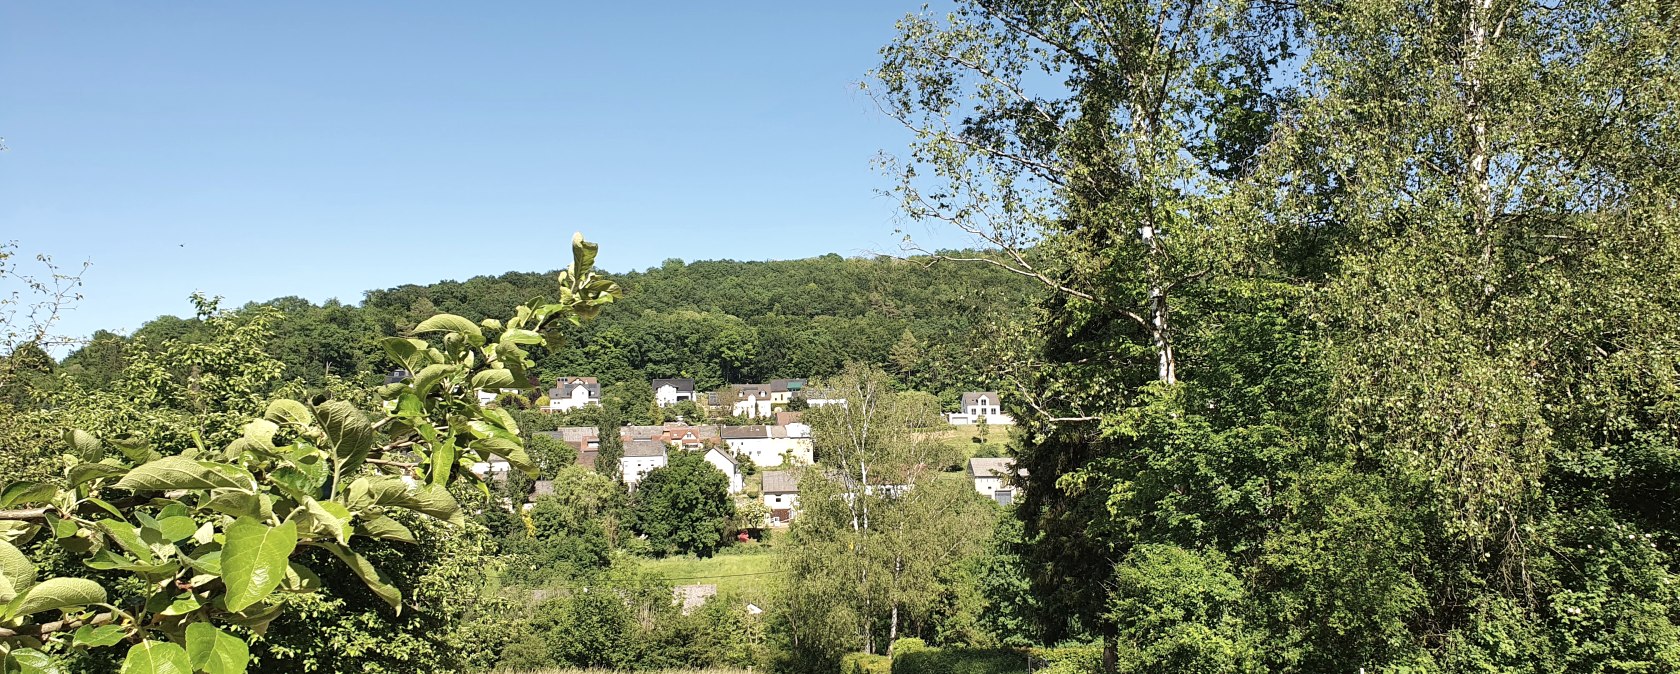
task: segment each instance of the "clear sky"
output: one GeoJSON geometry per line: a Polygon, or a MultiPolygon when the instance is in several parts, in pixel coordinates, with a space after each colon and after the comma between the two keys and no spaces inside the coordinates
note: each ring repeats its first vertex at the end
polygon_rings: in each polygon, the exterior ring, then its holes
{"type": "Polygon", "coordinates": [[[189,294],[197,289],[236,303],[288,295],[358,302],[364,289],[565,266],[573,230],[603,244],[602,266],[617,271],[646,268],[667,259],[776,259],[898,251],[898,226],[930,245],[962,245],[955,233],[901,221],[894,201],[877,193],[891,182],[870,165],[877,152],[902,152],[909,138],[856,88],[900,17],[919,8],[919,1],[647,3],[470,2],[58,2],[41,0],[0,3],[0,138],[0,238],[71,264],[90,259],[84,300],[60,330],[85,335],[97,328],[131,330],[158,314],[190,314],[189,294]]]}

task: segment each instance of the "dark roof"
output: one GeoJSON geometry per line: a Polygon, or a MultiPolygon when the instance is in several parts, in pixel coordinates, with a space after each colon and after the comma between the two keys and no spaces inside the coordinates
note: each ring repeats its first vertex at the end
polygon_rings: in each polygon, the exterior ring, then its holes
{"type": "Polygon", "coordinates": [[[798,477],[791,471],[764,471],[763,476],[763,483],[762,492],[769,493],[798,493],[798,477]]]}
{"type": "Polygon", "coordinates": [[[641,457],[664,456],[668,447],[665,443],[657,440],[639,439],[625,441],[624,446],[623,457],[641,457]]]}
{"type": "Polygon", "coordinates": [[[537,431],[536,434],[545,435],[555,438],[567,443],[574,444],[581,443],[587,439],[598,436],[597,427],[576,426],[578,427],[561,427],[554,431],[537,431]]]}
{"type": "Polygon", "coordinates": [[[392,384],[399,383],[410,376],[410,373],[404,369],[395,369],[385,377],[384,384],[392,384]]]}
{"type": "Polygon", "coordinates": [[[595,377],[568,377],[557,380],[555,388],[549,390],[549,398],[564,397],[570,397],[573,390],[577,387],[581,386],[587,389],[590,398],[599,399],[601,388],[595,377]]]}
{"type": "Polygon", "coordinates": [[[1010,477],[1014,475],[1014,460],[1010,458],[970,458],[969,463],[969,472],[971,477],[1010,477]]]}
{"type": "Polygon", "coordinates": [[[803,389],[808,381],[804,379],[775,379],[770,382],[769,387],[771,391],[776,392],[798,391],[803,389]]]}
{"type": "Polygon", "coordinates": [[[768,428],[762,425],[748,425],[746,426],[722,426],[719,430],[720,437],[724,439],[746,439],[771,437],[768,428]]]}
{"type": "Polygon", "coordinates": [[[982,396],[987,396],[989,406],[998,406],[1000,398],[996,392],[968,392],[962,394],[961,405],[965,409],[971,406],[978,405],[978,398],[982,396]]]}
{"type": "Polygon", "coordinates": [[[581,466],[592,469],[594,469],[597,457],[599,453],[599,449],[585,449],[579,451],[577,463],[581,466]]]}
{"type": "Polygon", "coordinates": [[[656,390],[663,386],[668,385],[672,386],[677,391],[687,391],[691,392],[695,390],[695,383],[693,379],[687,378],[672,378],[670,379],[653,379],[651,382],[652,388],[656,390]]]}

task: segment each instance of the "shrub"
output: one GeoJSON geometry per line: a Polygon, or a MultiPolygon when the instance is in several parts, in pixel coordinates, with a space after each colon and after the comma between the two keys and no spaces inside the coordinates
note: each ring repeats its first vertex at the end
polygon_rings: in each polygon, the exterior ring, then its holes
{"type": "Polygon", "coordinates": [[[1023,674],[1027,668],[1027,655],[1015,651],[942,648],[922,648],[895,655],[891,667],[891,674],[1023,674]]]}
{"type": "Polygon", "coordinates": [[[849,653],[841,657],[840,674],[891,674],[893,670],[893,661],[886,656],[863,653],[849,653]]]}
{"type": "Polygon", "coordinates": [[[1098,646],[1073,646],[1071,647],[1043,648],[1028,649],[1028,654],[1033,664],[1032,671],[1036,674],[1096,674],[1102,670],[1102,648],[1098,646]]]}
{"type": "Polygon", "coordinates": [[[912,652],[924,650],[928,647],[923,639],[912,637],[901,638],[893,642],[889,651],[894,656],[900,656],[912,652]]]}

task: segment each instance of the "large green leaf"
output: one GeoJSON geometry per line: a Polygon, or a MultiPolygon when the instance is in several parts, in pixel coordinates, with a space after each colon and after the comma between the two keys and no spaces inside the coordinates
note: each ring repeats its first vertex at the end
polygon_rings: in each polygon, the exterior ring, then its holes
{"type": "Polygon", "coordinates": [[[206,461],[198,461],[176,456],[153,461],[133,469],[116,483],[115,487],[132,491],[164,491],[180,489],[213,489],[222,488],[251,489],[252,481],[249,473],[236,466],[206,461]]]}
{"type": "Polygon", "coordinates": [[[471,441],[469,448],[504,458],[508,461],[511,466],[532,477],[536,476],[538,469],[531,461],[525,449],[519,442],[501,437],[493,437],[471,441]]]}
{"type": "Polygon", "coordinates": [[[204,507],[236,518],[251,517],[266,521],[272,514],[272,502],[268,500],[266,495],[237,490],[215,491],[211,498],[204,503],[204,507]]]}
{"type": "Polygon", "coordinates": [[[103,444],[94,436],[84,431],[77,429],[69,429],[64,431],[63,438],[70,452],[84,461],[96,462],[102,459],[104,454],[103,444]]]}
{"type": "Polygon", "coordinates": [[[389,604],[399,613],[401,612],[401,594],[388,577],[362,556],[344,546],[329,542],[317,542],[311,544],[327,549],[346,563],[355,574],[377,595],[389,604]]]}
{"type": "Polygon", "coordinates": [[[9,484],[0,492],[0,508],[6,508],[33,503],[50,501],[58,492],[57,488],[50,484],[27,481],[22,481],[9,484]]]}
{"type": "Polygon", "coordinates": [[[98,626],[86,625],[79,627],[73,635],[73,645],[86,648],[111,646],[120,642],[126,633],[122,626],[107,624],[98,626]]]}
{"type": "Polygon", "coordinates": [[[371,450],[374,433],[372,427],[360,410],[348,402],[335,400],[326,402],[316,407],[316,412],[326,433],[335,464],[336,475],[340,480],[350,471],[359,468],[371,450]]]}
{"type": "Polygon", "coordinates": [[[417,542],[412,533],[408,528],[389,516],[379,515],[358,523],[355,528],[356,533],[374,538],[400,541],[412,544],[417,542]]]}
{"type": "Polygon", "coordinates": [[[102,463],[84,463],[77,464],[69,469],[68,475],[71,488],[78,487],[92,480],[97,479],[121,476],[127,473],[128,469],[121,466],[102,463]]]}
{"type": "Polygon", "coordinates": [[[186,631],[186,648],[190,663],[194,670],[208,674],[243,674],[250,659],[249,649],[244,641],[225,632],[206,622],[196,622],[189,625],[186,631]]]}
{"type": "Polygon", "coordinates": [[[592,242],[585,241],[581,232],[575,232],[572,241],[574,259],[571,270],[576,277],[581,278],[591,271],[599,251],[599,245],[592,242]]]}
{"type": "Polygon", "coordinates": [[[449,364],[434,364],[424,368],[414,376],[413,388],[421,396],[427,395],[433,387],[447,376],[458,371],[458,366],[449,364]]]}
{"type": "Polygon", "coordinates": [[[311,424],[313,418],[307,406],[300,402],[288,399],[278,399],[271,402],[266,409],[264,418],[272,422],[304,426],[311,424]]]}
{"type": "Polygon", "coordinates": [[[380,344],[388,355],[401,364],[411,373],[431,363],[428,353],[429,345],[422,340],[396,337],[388,337],[380,340],[380,344]]]}
{"type": "Polygon", "coordinates": [[[192,674],[193,670],[189,657],[185,649],[173,643],[147,640],[131,647],[121,668],[120,674],[192,674]]]}
{"type": "Polygon", "coordinates": [[[416,334],[432,332],[452,331],[461,333],[482,339],[482,332],[479,326],[467,319],[453,314],[438,314],[421,322],[414,330],[416,334]]]}
{"type": "Polygon", "coordinates": [[[102,519],[96,524],[100,528],[124,550],[134,555],[143,562],[152,562],[155,558],[150,544],[145,541],[139,528],[129,523],[118,520],[102,519]]]}
{"type": "Polygon", "coordinates": [[[351,514],[344,504],[331,501],[320,501],[307,497],[289,519],[296,522],[300,532],[318,536],[328,536],[341,543],[347,543],[352,529],[350,524],[351,514]]]}
{"type": "Polygon", "coordinates": [[[48,655],[38,650],[25,648],[12,651],[7,656],[4,661],[5,666],[0,669],[9,674],[62,674],[66,671],[61,667],[48,655]]]}
{"type": "Polygon", "coordinates": [[[381,475],[358,478],[350,487],[347,498],[350,509],[359,512],[373,506],[385,506],[405,508],[459,525],[465,522],[459,504],[442,485],[427,485],[413,484],[402,478],[381,475]]]}
{"type": "Polygon", "coordinates": [[[0,584],[0,602],[7,602],[33,585],[36,578],[37,571],[33,563],[16,547],[4,541],[0,541],[0,572],[5,578],[0,584]],[[11,596],[5,596],[9,589],[11,596]]]}
{"type": "Polygon", "coordinates": [[[224,582],[228,589],[225,601],[228,610],[238,612],[260,601],[273,592],[283,578],[289,557],[297,545],[297,524],[289,521],[277,527],[269,527],[252,518],[245,517],[239,519],[226,529],[221,561],[224,582]]]}
{"type": "Polygon", "coordinates": [[[473,377],[470,384],[472,388],[490,391],[495,391],[505,388],[513,388],[519,385],[511,372],[506,369],[490,369],[478,372],[473,377]]]}
{"type": "Polygon", "coordinates": [[[46,611],[68,607],[104,603],[106,596],[104,588],[94,581],[76,578],[56,577],[40,582],[19,595],[5,608],[4,615],[8,618],[26,616],[46,611]]]}

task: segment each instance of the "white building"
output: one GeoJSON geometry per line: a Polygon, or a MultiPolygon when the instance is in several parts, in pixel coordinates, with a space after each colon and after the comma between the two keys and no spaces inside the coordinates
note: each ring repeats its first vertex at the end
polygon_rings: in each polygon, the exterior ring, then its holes
{"type": "Polygon", "coordinates": [[[601,388],[595,377],[572,377],[557,380],[555,387],[548,391],[549,404],[545,409],[549,411],[562,412],[580,408],[592,404],[600,404],[601,388]]]}
{"type": "Polygon", "coordinates": [[[787,426],[724,426],[720,428],[720,436],[737,455],[751,459],[756,465],[766,467],[784,465],[784,457],[791,458],[793,465],[808,465],[814,462],[814,447],[809,434],[809,427],[801,424],[805,437],[791,435],[787,426]]]}
{"type": "Polygon", "coordinates": [[[652,439],[624,440],[623,456],[620,460],[622,477],[625,483],[631,489],[652,470],[666,466],[668,461],[667,443],[652,439]]]}
{"type": "Polygon", "coordinates": [[[769,523],[773,525],[785,524],[796,516],[798,504],[798,476],[790,471],[764,471],[763,476],[762,502],[771,512],[769,523]]]}
{"type": "Polygon", "coordinates": [[[970,458],[968,468],[969,475],[977,492],[1006,506],[1013,502],[1016,489],[1013,459],[1007,458],[970,458]]]}
{"type": "Polygon", "coordinates": [[[744,479],[740,471],[738,463],[729,451],[716,447],[712,447],[705,450],[704,459],[728,477],[729,481],[729,493],[734,494],[742,492],[744,488],[744,479]]]}
{"type": "Polygon", "coordinates": [[[693,379],[655,379],[651,382],[656,401],[661,407],[674,405],[680,402],[696,400],[695,384],[693,379]]]}
{"type": "Polygon", "coordinates": [[[978,424],[983,420],[990,425],[1014,425],[1014,419],[1001,411],[1001,402],[997,392],[969,392],[962,395],[959,411],[948,415],[951,425],[969,425],[978,424]]]}

